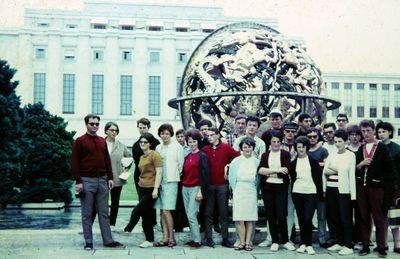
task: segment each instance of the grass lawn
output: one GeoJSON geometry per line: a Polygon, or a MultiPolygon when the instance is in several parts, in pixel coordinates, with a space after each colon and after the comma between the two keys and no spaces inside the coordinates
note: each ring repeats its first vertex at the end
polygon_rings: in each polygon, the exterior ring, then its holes
{"type": "Polygon", "coordinates": [[[132,201],[137,200],[137,194],[136,189],[134,183],[133,177],[134,173],[134,168],[132,165],[132,168],[130,170],[131,174],[127,180],[127,183],[123,186],[120,199],[122,201],[132,201]]]}

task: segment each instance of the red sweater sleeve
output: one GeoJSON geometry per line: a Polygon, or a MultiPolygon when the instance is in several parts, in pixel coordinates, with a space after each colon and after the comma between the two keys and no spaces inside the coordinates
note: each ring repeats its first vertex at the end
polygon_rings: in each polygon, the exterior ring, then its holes
{"type": "Polygon", "coordinates": [[[78,184],[82,183],[79,167],[80,159],[79,161],[80,155],[80,140],[79,138],[75,140],[73,144],[71,158],[71,171],[73,176],[76,181],[76,184],[78,184]]]}

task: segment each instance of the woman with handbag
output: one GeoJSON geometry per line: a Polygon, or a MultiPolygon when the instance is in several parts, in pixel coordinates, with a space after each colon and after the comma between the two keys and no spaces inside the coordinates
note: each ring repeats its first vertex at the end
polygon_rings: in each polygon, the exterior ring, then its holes
{"type": "Polygon", "coordinates": [[[106,142],[111,161],[112,170],[114,181],[114,187],[110,190],[111,196],[110,224],[112,230],[115,226],[118,213],[120,196],[121,195],[122,187],[126,184],[126,180],[119,179],[119,176],[123,173],[124,169],[122,165],[121,161],[123,157],[131,157],[131,154],[125,145],[123,144],[116,138],[119,133],[119,128],[117,124],[113,122],[107,122],[105,126],[106,142]]]}

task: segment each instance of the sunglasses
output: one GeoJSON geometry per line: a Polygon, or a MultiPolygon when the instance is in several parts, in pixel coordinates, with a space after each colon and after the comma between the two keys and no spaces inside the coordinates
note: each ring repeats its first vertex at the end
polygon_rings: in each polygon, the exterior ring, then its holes
{"type": "Polygon", "coordinates": [[[337,119],[337,122],[346,122],[348,120],[344,119],[337,119]]]}
{"type": "Polygon", "coordinates": [[[290,133],[296,133],[298,131],[294,130],[285,130],[285,132],[290,133]]]}
{"type": "Polygon", "coordinates": [[[150,142],[146,141],[141,141],[138,143],[143,144],[148,144],[150,142]]]}
{"type": "Polygon", "coordinates": [[[116,133],[118,133],[118,130],[114,129],[107,129],[110,131],[116,133]]]}
{"type": "Polygon", "coordinates": [[[309,135],[311,136],[307,136],[307,138],[312,139],[316,139],[319,137],[316,135],[309,135]]]}
{"type": "Polygon", "coordinates": [[[94,123],[90,122],[92,123],[88,123],[89,125],[93,127],[93,126],[97,126],[98,128],[99,124],[100,123],[94,123]]]}

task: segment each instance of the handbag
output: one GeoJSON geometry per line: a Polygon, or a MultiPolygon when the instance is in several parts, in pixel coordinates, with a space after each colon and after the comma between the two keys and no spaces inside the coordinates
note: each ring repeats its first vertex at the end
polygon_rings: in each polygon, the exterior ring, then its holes
{"type": "Polygon", "coordinates": [[[389,225],[393,227],[400,227],[400,198],[397,198],[394,203],[389,209],[388,214],[389,225]]]}
{"type": "Polygon", "coordinates": [[[131,173],[128,168],[131,164],[134,164],[133,159],[134,158],[128,157],[124,157],[123,159],[122,157],[121,163],[124,169],[123,173],[120,176],[119,174],[119,178],[123,180],[127,180],[131,174],[131,173]]]}

